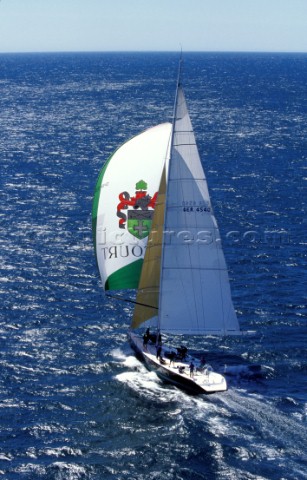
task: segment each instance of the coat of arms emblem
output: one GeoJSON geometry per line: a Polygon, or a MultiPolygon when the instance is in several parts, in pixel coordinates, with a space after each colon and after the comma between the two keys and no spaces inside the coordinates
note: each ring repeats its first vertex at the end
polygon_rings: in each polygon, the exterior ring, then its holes
{"type": "Polygon", "coordinates": [[[129,193],[125,191],[119,194],[119,198],[120,202],[117,207],[117,215],[119,218],[119,228],[128,229],[129,233],[139,239],[142,239],[148,236],[151,228],[153,214],[158,193],[157,191],[152,197],[147,192],[147,183],[143,180],[136,183],[136,188],[135,195],[131,197],[129,193]],[[122,211],[127,210],[127,214],[122,211]]]}

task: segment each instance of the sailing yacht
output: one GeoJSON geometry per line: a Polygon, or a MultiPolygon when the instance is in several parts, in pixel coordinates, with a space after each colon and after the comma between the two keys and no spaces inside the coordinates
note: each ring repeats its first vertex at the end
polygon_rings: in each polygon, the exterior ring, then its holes
{"type": "Polygon", "coordinates": [[[106,290],[125,289],[137,289],[134,311],[129,336],[132,347],[150,369],[154,369],[160,378],[195,393],[213,393],[227,390],[226,378],[204,363],[189,355],[185,344],[190,336],[235,335],[240,333],[239,325],[232,302],[228,274],[216,220],[214,216],[205,175],[201,162],[181,82],[181,73],[179,68],[172,122],[156,126],[131,139],[116,151],[102,169],[96,187],[93,208],[93,228],[96,257],[102,281],[106,290]],[[164,344],[164,336],[179,336],[184,345],[169,347],[164,344]],[[132,196],[133,186],[135,181],[135,189],[132,196]]]}

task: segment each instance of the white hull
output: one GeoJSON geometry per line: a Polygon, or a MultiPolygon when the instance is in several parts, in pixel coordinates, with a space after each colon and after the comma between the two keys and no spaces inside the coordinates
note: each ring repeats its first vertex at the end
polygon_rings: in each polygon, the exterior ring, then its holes
{"type": "Polygon", "coordinates": [[[211,394],[212,393],[227,391],[227,383],[225,378],[220,374],[205,368],[202,369],[196,368],[191,378],[190,374],[189,363],[182,361],[176,361],[170,362],[170,358],[165,358],[163,348],[161,353],[162,363],[156,356],[156,349],[155,345],[148,343],[145,350],[143,346],[143,340],[137,335],[135,333],[129,332],[129,337],[132,348],[135,350],[137,355],[141,357],[148,369],[155,371],[162,380],[172,383],[193,393],[211,394]]]}

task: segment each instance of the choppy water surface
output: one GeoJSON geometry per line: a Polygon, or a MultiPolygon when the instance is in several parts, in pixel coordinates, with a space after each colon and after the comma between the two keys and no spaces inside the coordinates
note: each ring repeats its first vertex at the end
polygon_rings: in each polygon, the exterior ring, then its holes
{"type": "Polygon", "coordinates": [[[230,387],[227,393],[197,398],[162,383],[133,357],[125,337],[132,311],[129,305],[119,304],[104,297],[100,287],[91,238],[91,202],[97,175],[106,158],[121,143],[144,128],[171,119],[178,57],[172,54],[37,54],[33,55],[0,55],[1,247],[0,380],[0,476],[8,480],[65,479],[207,479],[300,480],[307,477],[306,454],[306,246],[304,235],[306,168],[306,55],[185,54],[184,86],[204,165],[230,271],[233,298],[243,330],[256,330],[255,336],[242,338],[193,340],[192,348],[205,348],[211,363],[221,368],[227,363],[230,387]],[[262,375],[246,375],[246,365],[262,365],[262,375]]]}

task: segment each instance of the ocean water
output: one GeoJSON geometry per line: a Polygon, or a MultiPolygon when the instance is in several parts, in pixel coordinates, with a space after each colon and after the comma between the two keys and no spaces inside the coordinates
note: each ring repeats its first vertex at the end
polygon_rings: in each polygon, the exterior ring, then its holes
{"type": "Polygon", "coordinates": [[[219,226],[229,270],[234,304],[243,330],[255,330],[254,337],[192,340],[192,348],[204,348],[211,363],[220,368],[227,364],[229,391],[209,396],[192,396],[163,383],[134,357],[125,338],[133,308],[105,297],[98,277],[91,235],[91,204],[97,176],[105,160],[124,140],[155,124],[171,119],[179,55],[168,53],[66,54],[44,54],[0,55],[0,143],[1,245],[0,366],[0,478],[11,480],[139,479],[154,480],[301,480],[307,478],[306,289],[306,113],[307,54],[184,54],[184,87],[219,226]],[[248,365],[261,365],[261,374],[249,372],[248,365]]]}

